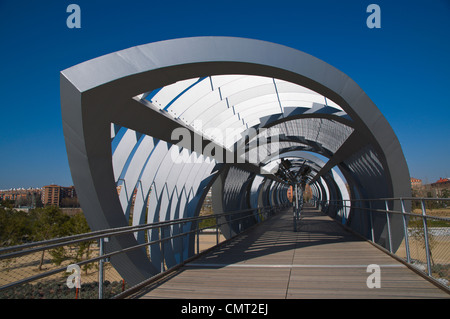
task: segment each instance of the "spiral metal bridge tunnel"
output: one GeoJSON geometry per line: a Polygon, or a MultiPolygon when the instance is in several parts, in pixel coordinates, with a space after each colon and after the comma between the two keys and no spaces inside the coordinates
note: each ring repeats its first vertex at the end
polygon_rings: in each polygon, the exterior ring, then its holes
{"type": "MultiPolygon", "coordinates": [[[[251,217],[244,224],[231,222],[222,226],[222,233],[230,235],[261,221],[256,211],[259,207],[290,205],[288,190],[296,185],[301,191],[309,184],[314,199],[329,216],[337,218],[355,231],[366,237],[373,231],[374,241],[383,246],[387,245],[386,219],[376,217],[372,220],[354,206],[350,209],[332,204],[356,199],[371,199],[410,196],[410,176],[400,144],[391,127],[375,105],[357,84],[343,73],[319,59],[289,47],[257,40],[225,37],[198,37],[171,40],[147,44],[112,53],[74,66],[61,72],[60,80],[63,127],[71,173],[85,215],[92,230],[120,227],[198,216],[205,197],[211,188],[214,213],[244,210],[251,217]]],[[[126,281],[134,285],[160,272],[162,258],[169,267],[194,254],[194,236],[186,236],[182,242],[174,241],[162,250],[156,245],[112,257],[110,261],[126,281]]],[[[106,244],[106,250],[121,249],[158,238],[158,230],[149,230],[147,234],[118,236],[106,244]]],[[[396,232],[390,240],[396,250],[402,241],[402,232],[396,232]]],[[[175,234],[191,228],[192,224],[188,222],[181,226],[173,226],[171,232],[175,234]]],[[[390,228],[401,227],[402,220],[391,215],[390,228]]]]}

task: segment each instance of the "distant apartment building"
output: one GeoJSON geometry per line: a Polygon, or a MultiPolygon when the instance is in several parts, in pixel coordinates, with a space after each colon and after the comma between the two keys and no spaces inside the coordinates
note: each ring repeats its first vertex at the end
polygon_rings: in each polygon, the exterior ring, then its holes
{"type": "Polygon", "coordinates": [[[42,193],[43,189],[41,188],[14,188],[12,189],[4,190],[0,190],[0,201],[8,200],[13,201],[19,203],[27,203],[31,206],[35,205],[36,199],[41,198],[42,193]]]}
{"type": "Polygon", "coordinates": [[[422,180],[416,178],[412,178],[411,176],[411,187],[414,188],[420,188],[422,185],[422,180]]]}
{"type": "Polygon", "coordinates": [[[42,201],[45,206],[59,206],[60,198],[60,186],[56,185],[48,185],[43,187],[44,189],[42,196],[42,201]]]}
{"type": "Polygon", "coordinates": [[[411,178],[411,187],[414,197],[448,197],[448,194],[450,194],[450,178],[441,178],[434,183],[426,184],[422,184],[421,180],[411,178]]]}
{"type": "Polygon", "coordinates": [[[441,188],[450,187],[450,179],[448,178],[440,178],[439,180],[434,183],[431,184],[431,187],[441,188]]]}
{"type": "Polygon", "coordinates": [[[430,184],[433,195],[435,194],[436,197],[448,197],[448,195],[450,192],[450,178],[440,178],[439,180],[434,183],[432,183],[430,184]]]}
{"type": "Polygon", "coordinates": [[[46,206],[53,206],[60,207],[64,200],[77,200],[77,195],[74,186],[66,187],[61,186],[52,184],[53,185],[48,185],[43,187],[42,198],[42,203],[46,206]]]}

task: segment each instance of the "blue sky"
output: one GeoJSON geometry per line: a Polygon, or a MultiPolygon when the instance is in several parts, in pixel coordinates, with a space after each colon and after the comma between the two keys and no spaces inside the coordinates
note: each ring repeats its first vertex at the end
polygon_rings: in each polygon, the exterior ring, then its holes
{"type": "Polygon", "coordinates": [[[400,141],[412,176],[432,183],[440,177],[450,177],[450,103],[447,97],[450,86],[450,0],[414,1],[345,0],[341,1],[287,1],[283,0],[273,1],[142,1],[58,0],[24,1],[0,0],[0,70],[1,74],[0,83],[0,190],[15,187],[39,187],[52,183],[68,186],[72,184],[63,137],[59,95],[59,72],[71,66],[96,57],[133,46],[166,39],[195,36],[233,36],[259,39],[286,45],[314,55],[339,69],[355,80],[375,103],[392,126],[400,141]],[[67,6],[73,2],[81,7],[81,29],[70,29],[66,26],[67,6]],[[381,7],[381,29],[369,29],[366,24],[367,15],[366,8],[373,2],[381,7]]]}

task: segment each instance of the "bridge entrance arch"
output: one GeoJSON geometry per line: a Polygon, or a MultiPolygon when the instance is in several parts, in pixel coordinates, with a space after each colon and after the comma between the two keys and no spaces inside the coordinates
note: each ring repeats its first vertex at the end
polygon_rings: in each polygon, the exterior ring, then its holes
{"type": "MultiPolygon", "coordinates": [[[[322,202],[329,214],[345,214],[345,224],[366,237],[371,230],[376,242],[384,246],[387,239],[386,218],[371,218],[357,209],[336,212],[330,204],[335,200],[410,197],[410,175],[400,144],[392,128],[373,102],[352,79],[327,63],[305,53],[285,46],[258,40],[227,37],[196,37],[171,40],[141,45],[90,60],[62,71],[60,78],[62,119],[68,157],[73,180],[85,215],[92,230],[135,225],[198,215],[203,200],[213,184],[213,206],[221,212],[288,203],[287,189],[293,184],[310,185],[315,199],[322,202]]],[[[150,246],[148,251],[137,250],[111,258],[113,265],[130,284],[138,283],[160,271],[161,259],[170,266],[193,253],[193,238],[188,236],[182,242],[174,241],[161,251],[159,246],[150,246]]],[[[147,236],[124,235],[109,241],[106,249],[117,250],[157,238],[158,234],[150,231],[147,236]]],[[[398,231],[391,239],[394,250],[401,244],[402,233],[398,231]]],[[[229,223],[226,234],[248,225],[229,223]]],[[[390,228],[401,227],[401,218],[391,217],[390,228]]],[[[183,229],[173,228],[175,234],[183,229]]],[[[260,221],[255,213],[254,222],[260,221]]]]}

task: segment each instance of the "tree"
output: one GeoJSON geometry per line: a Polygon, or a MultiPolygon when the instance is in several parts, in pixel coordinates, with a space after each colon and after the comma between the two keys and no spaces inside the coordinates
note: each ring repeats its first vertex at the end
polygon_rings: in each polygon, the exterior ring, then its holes
{"type": "MultiPolygon", "coordinates": [[[[70,229],[73,234],[79,234],[86,233],[91,231],[85,218],[81,212],[71,217],[70,222],[70,229]]],[[[74,258],[74,262],[78,262],[83,260],[83,255],[86,255],[86,259],[88,259],[90,255],[90,245],[94,242],[90,241],[88,242],[81,242],[76,245],[76,254],[74,258]]],[[[83,266],[83,268],[87,274],[88,269],[93,265],[87,264],[83,266]]]]}
{"type": "MultiPolygon", "coordinates": [[[[32,216],[34,217],[33,228],[32,236],[34,241],[39,241],[48,240],[53,238],[66,236],[70,234],[70,230],[68,224],[70,217],[62,213],[61,209],[53,206],[48,206],[44,208],[39,208],[32,210],[32,216]]],[[[39,265],[39,270],[42,270],[42,267],[44,259],[45,250],[42,251],[41,259],[39,265]]]]}
{"type": "Polygon", "coordinates": [[[441,192],[441,198],[449,198],[450,196],[450,190],[448,189],[443,189],[441,192]]]}
{"type": "MultiPolygon", "coordinates": [[[[57,265],[60,265],[63,261],[67,260],[71,260],[75,263],[82,261],[84,254],[87,260],[90,254],[90,246],[92,243],[92,241],[88,242],[82,242],[76,243],[67,247],[62,246],[48,251],[52,258],[52,262],[57,265]]],[[[90,229],[85,218],[81,212],[68,218],[62,225],[64,235],[72,235],[86,233],[90,232],[90,229]]],[[[83,269],[87,272],[89,265],[84,265],[83,269]]]]}
{"type": "Polygon", "coordinates": [[[29,218],[27,213],[22,211],[17,211],[13,209],[0,207],[0,246],[8,246],[17,245],[30,240],[32,231],[32,224],[29,218]]]}
{"type": "MultiPolygon", "coordinates": [[[[52,206],[41,208],[32,209],[29,213],[13,209],[0,206],[0,245],[4,246],[19,245],[31,241],[41,241],[78,234],[91,232],[83,213],[81,213],[71,216],[64,214],[60,208],[52,206]]],[[[58,265],[62,263],[64,260],[71,259],[77,262],[82,260],[83,256],[89,257],[91,241],[73,244],[73,250],[66,247],[55,248],[48,251],[52,258],[52,262],[58,265]]],[[[41,270],[44,262],[45,250],[43,250],[41,256],[38,268],[41,270]]]]}
{"type": "Polygon", "coordinates": [[[2,207],[2,206],[7,208],[11,208],[12,209],[14,207],[15,203],[13,200],[7,199],[3,199],[5,200],[0,201],[0,207],[2,207]]]}
{"type": "Polygon", "coordinates": [[[77,197],[66,197],[62,199],[61,202],[60,206],[63,207],[71,207],[73,208],[80,207],[79,201],[77,197]]]}
{"type": "Polygon", "coordinates": [[[83,214],[81,213],[77,213],[70,218],[70,227],[69,227],[72,234],[79,234],[86,233],[91,231],[89,226],[83,214]]]}

